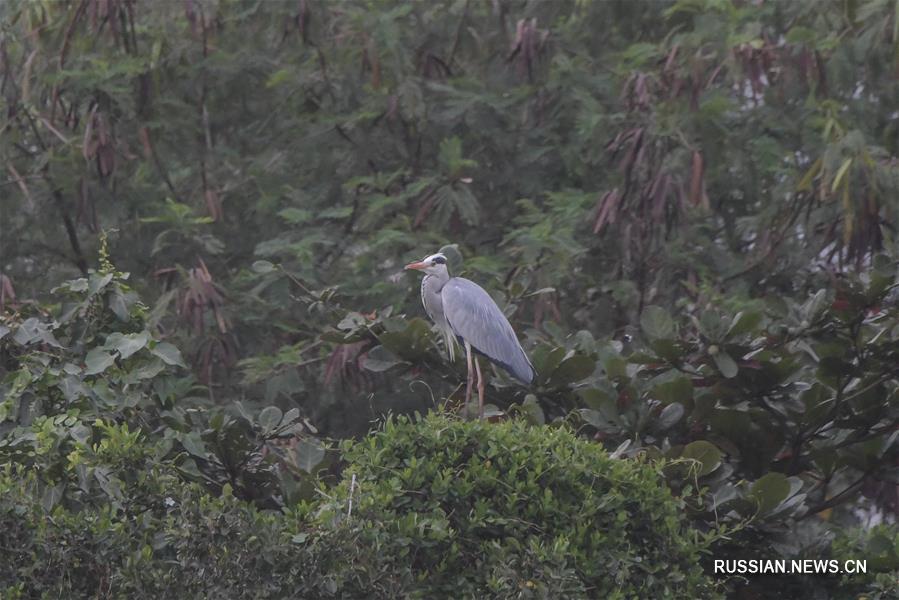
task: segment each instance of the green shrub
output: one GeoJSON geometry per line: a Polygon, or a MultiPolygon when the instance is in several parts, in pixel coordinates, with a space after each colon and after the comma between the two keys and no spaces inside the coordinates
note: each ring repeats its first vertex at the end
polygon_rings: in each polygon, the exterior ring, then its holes
{"type": "Polygon", "coordinates": [[[0,598],[128,598],[221,598],[225,599],[341,597],[342,577],[351,577],[354,569],[343,562],[352,547],[357,563],[377,571],[378,557],[365,555],[365,548],[357,548],[351,532],[309,528],[303,506],[284,512],[260,510],[251,503],[235,498],[227,488],[221,497],[212,497],[201,486],[165,476],[157,477],[162,488],[157,496],[142,499],[141,505],[129,490],[123,490],[123,508],[117,509],[112,504],[92,505],[74,511],[59,504],[50,510],[45,509],[36,475],[9,467],[0,474],[0,530],[4,531],[0,560],[0,598]]]}
{"type": "MultiPolygon", "coordinates": [[[[85,496],[86,503],[48,501],[53,492],[36,471],[22,465],[0,469],[0,528],[5,533],[0,559],[0,585],[7,598],[95,597],[100,598],[391,598],[491,597],[700,598],[714,596],[714,588],[697,564],[703,544],[684,524],[681,507],[664,486],[657,467],[637,460],[619,460],[562,429],[530,427],[518,421],[497,424],[464,422],[433,414],[417,423],[404,419],[389,421],[381,432],[343,448],[348,464],[344,481],[333,489],[321,489],[322,502],[304,503],[279,511],[266,511],[234,496],[227,485],[221,496],[212,496],[200,484],[186,483],[165,463],[153,467],[150,453],[145,453],[143,484],[123,487],[115,497],[85,496]],[[357,483],[350,495],[353,474],[357,483]]],[[[136,446],[149,443],[136,435],[136,446]]],[[[135,469],[131,460],[120,468],[135,469]]]]}
{"type": "Polygon", "coordinates": [[[343,449],[349,465],[336,493],[320,515],[362,533],[360,540],[388,556],[395,573],[405,572],[416,582],[415,597],[557,597],[638,598],[702,598],[714,595],[714,588],[697,563],[704,544],[684,525],[683,508],[664,485],[658,466],[637,460],[619,460],[561,428],[533,427],[516,420],[501,423],[465,422],[433,414],[416,423],[404,418],[387,422],[383,430],[343,449]]]}
{"type": "Polygon", "coordinates": [[[832,548],[834,558],[842,564],[849,560],[866,560],[866,574],[854,574],[845,576],[836,598],[843,599],[887,600],[899,597],[899,533],[895,524],[875,526],[868,530],[857,528],[837,537],[832,548]]]}

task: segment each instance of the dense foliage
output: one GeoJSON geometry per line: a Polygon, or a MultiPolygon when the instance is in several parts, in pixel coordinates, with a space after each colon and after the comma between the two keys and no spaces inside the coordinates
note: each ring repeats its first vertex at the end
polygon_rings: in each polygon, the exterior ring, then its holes
{"type": "MultiPolygon", "coordinates": [[[[333,440],[363,436],[383,414],[458,408],[466,365],[447,361],[443,343],[421,316],[417,277],[401,273],[402,264],[443,247],[453,270],[484,285],[510,317],[539,374],[529,391],[494,370],[487,389],[491,419],[522,418],[556,436],[565,427],[628,460],[668,459],[661,472],[699,536],[710,536],[710,557],[869,557],[871,576],[728,579],[729,591],[756,597],[897,594],[894,515],[899,508],[899,361],[896,221],[899,178],[899,13],[889,0],[762,2],[687,0],[665,2],[304,0],[295,3],[252,1],[14,0],[0,3],[0,160],[0,459],[8,521],[26,540],[56,533],[32,528],[57,509],[66,546],[39,546],[75,570],[83,558],[91,585],[104,580],[93,556],[125,561],[179,525],[199,535],[207,506],[258,561],[280,535],[301,533],[282,520],[346,474],[333,440]],[[164,502],[169,496],[201,511],[178,516],[164,502]]],[[[545,585],[603,585],[574,563],[558,563],[549,545],[545,585]]],[[[236,574],[225,551],[207,579],[177,583],[207,594],[236,574]]],[[[308,590],[378,583],[321,559],[339,580],[310,582],[308,590]]],[[[247,585],[279,594],[274,568],[255,563],[247,585]]],[[[391,557],[373,551],[361,564],[383,566],[391,557]]],[[[197,539],[188,534],[177,556],[190,557],[197,539]]]]}
{"type": "Polygon", "coordinates": [[[565,429],[528,427],[521,421],[493,424],[484,422],[468,423],[434,415],[420,422],[387,422],[385,430],[359,443],[347,445],[345,456],[349,464],[331,510],[338,517],[351,490],[359,490],[353,514],[362,524],[366,542],[380,547],[393,561],[411,571],[415,594],[424,597],[515,597],[527,590],[537,597],[668,598],[714,596],[713,588],[699,566],[699,552],[703,547],[685,527],[682,507],[662,485],[659,470],[643,463],[612,458],[595,445],[578,440],[565,429]]]}
{"type": "Polygon", "coordinates": [[[635,597],[706,597],[715,587],[698,565],[698,552],[710,544],[688,529],[681,502],[672,497],[657,466],[614,458],[563,428],[547,430],[516,421],[499,424],[463,421],[435,415],[418,422],[388,421],[382,433],[342,447],[343,483],[333,487],[308,480],[324,452],[293,416],[269,406],[255,420],[212,411],[207,426],[194,417],[206,402],[183,393],[174,407],[170,388],[185,384],[170,373],[182,363],[178,350],[145,329],[146,309],[128,288],[126,276],[104,260],[102,271],[59,288],[71,301],[61,321],[24,320],[4,342],[8,358],[20,363],[5,395],[0,452],[0,523],[4,536],[0,581],[6,598],[93,597],[109,598],[196,597],[490,597],[635,597]]]}

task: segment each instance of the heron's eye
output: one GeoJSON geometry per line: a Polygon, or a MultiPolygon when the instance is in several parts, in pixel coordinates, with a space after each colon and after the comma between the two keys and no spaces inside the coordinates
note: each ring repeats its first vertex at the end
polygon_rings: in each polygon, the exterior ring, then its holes
{"type": "Polygon", "coordinates": [[[432,260],[432,264],[445,264],[446,262],[445,258],[441,257],[436,257],[432,260]]]}

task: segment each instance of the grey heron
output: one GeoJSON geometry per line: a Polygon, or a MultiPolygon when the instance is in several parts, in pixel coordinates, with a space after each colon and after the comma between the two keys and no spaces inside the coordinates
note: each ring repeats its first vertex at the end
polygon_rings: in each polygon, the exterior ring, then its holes
{"type": "Polygon", "coordinates": [[[466,408],[471,400],[473,382],[472,361],[476,372],[479,404],[479,417],[484,418],[484,383],[477,357],[473,360],[472,351],[485,356],[523,383],[529,384],[534,380],[536,372],[518,340],[511,324],[487,292],[476,283],[462,277],[450,277],[447,267],[447,259],[444,254],[436,253],[405,266],[405,269],[419,270],[425,273],[421,283],[422,302],[427,313],[445,336],[450,360],[454,360],[454,339],[465,348],[468,372],[465,401],[466,408]]]}

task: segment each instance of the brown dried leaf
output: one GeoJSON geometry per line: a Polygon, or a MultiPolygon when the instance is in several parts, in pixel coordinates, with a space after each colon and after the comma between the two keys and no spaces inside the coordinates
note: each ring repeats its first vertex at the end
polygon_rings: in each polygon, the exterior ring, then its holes
{"type": "Polygon", "coordinates": [[[417,213],[413,223],[413,229],[416,229],[422,225],[432,210],[437,198],[435,189],[431,189],[427,194],[417,213]]]}
{"type": "Polygon", "coordinates": [[[669,72],[672,68],[676,57],[679,50],[679,45],[675,44],[669,52],[667,59],[664,66],[664,71],[669,72]]]}
{"type": "Polygon", "coordinates": [[[636,160],[642,148],[643,136],[644,128],[639,128],[631,131],[634,133],[630,136],[630,149],[618,167],[624,172],[625,177],[629,177],[631,171],[633,166],[640,166],[638,161],[636,160]]]}
{"type": "Polygon", "coordinates": [[[230,325],[223,312],[224,304],[224,297],[218,285],[214,283],[211,274],[202,259],[198,258],[199,266],[189,270],[185,288],[182,292],[178,304],[178,312],[182,319],[189,324],[196,334],[202,333],[204,329],[205,316],[209,311],[220,333],[225,334],[230,330],[230,325]]]}
{"type": "Polygon", "coordinates": [[[530,19],[520,19],[516,25],[516,34],[512,44],[512,48],[506,61],[515,61],[516,71],[520,77],[527,77],[530,82],[533,78],[533,70],[539,53],[548,38],[549,32],[546,30],[542,31],[537,29],[537,21],[535,17],[530,19]]]}
{"type": "Polygon", "coordinates": [[[152,160],[152,147],[148,128],[145,125],[138,130],[139,138],[142,145],[145,160],[152,160]]]}
{"type": "Polygon", "coordinates": [[[307,0],[299,0],[298,5],[298,11],[295,18],[296,24],[304,44],[307,43],[307,36],[308,34],[307,29],[310,18],[307,0]]]}
{"type": "Polygon", "coordinates": [[[598,209],[596,218],[593,229],[593,234],[598,234],[606,224],[614,224],[617,219],[617,213],[621,197],[619,190],[616,188],[607,192],[602,196],[597,204],[598,209]]]}
{"type": "Polygon", "coordinates": [[[704,163],[702,155],[698,150],[693,152],[689,199],[691,204],[695,206],[699,205],[702,201],[704,193],[704,163]]]}
{"type": "Polygon", "coordinates": [[[12,281],[6,274],[0,274],[0,310],[5,309],[7,305],[12,306],[16,304],[16,296],[12,281]]]}
{"type": "Polygon", "coordinates": [[[667,174],[661,174],[657,176],[656,181],[653,187],[652,197],[653,201],[651,214],[655,221],[660,222],[665,213],[665,210],[669,185],[672,178],[667,174]]]}
{"type": "Polygon", "coordinates": [[[220,198],[217,192],[211,188],[207,188],[204,193],[204,198],[208,214],[215,221],[221,221],[224,217],[222,203],[220,198]]]}

